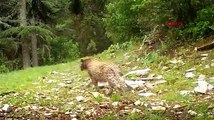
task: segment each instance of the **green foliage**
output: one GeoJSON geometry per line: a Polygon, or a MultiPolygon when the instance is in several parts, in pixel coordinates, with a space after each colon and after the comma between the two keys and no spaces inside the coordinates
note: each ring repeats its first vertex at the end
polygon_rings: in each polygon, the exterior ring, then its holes
{"type": "Polygon", "coordinates": [[[69,39],[61,37],[58,37],[51,41],[50,42],[50,47],[46,46],[42,46],[44,47],[40,50],[40,53],[42,57],[42,64],[52,64],[58,62],[65,62],[69,61],[74,60],[80,57],[79,48],[78,49],[78,44],[69,39]]]}
{"type": "Polygon", "coordinates": [[[26,38],[30,36],[32,33],[36,33],[40,36],[46,40],[48,40],[52,39],[53,35],[53,34],[50,30],[43,28],[39,26],[21,26],[17,27],[13,27],[4,31],[0,34],[1,37],[12,37],[19,38],[23,39],[21,38],[26,38]]]}
{"type": "Polygon", "coordinates": [[[118,94],[114,94],[111,96],[111,100],[114,102],[121,101],[122,100],[122,96],[121,96],[118,94]]]}
{"type": "Polygon", "coordinates": [[[199,38],[205,37],[211,35],[213,32],[214,34],[214,7],[212,6],[213,7],[208,7],[203,9],[199,11],[198,10],[197,17],[194,23],[190,24],[187,29],[187,32],[193,35],[191,36],[196,39],[199,38]]]}
{"type": "Polygon", "coordinates": [[[141,117],[143,116],[137,113],[130,113],[128,117],[127,116],[127,120],[135,120],[144,119],[141,117]]]}

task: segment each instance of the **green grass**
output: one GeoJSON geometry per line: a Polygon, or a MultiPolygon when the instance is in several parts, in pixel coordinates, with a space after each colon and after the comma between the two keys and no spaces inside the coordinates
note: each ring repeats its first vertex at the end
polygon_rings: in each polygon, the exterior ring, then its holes
{"type": "MultiPolygon", "coordinates": [[[[150,97],[141,97],[136,93],[128,92],[124,94],[115,93],[107,97],[99,96],[95,98],[91,93],[96,91],[93,87],[87,88],[84,86],[90,81],[86,81],[88,77],[87,73],[79,70],[79,60],[68,63],[60,64],[56,65],[31,68],[24,70],[16,71],[4,74],[0,74],[0,94],[10,91],[14,91],[20,93],[16,96],[13,94],[7,95],[3,97],[0,97],[1,103],[0,105],[8,103],[16,106],[26,106],[30,104],[33,104],[41,106],[56,106],[59,110],[64,112],[78,110],[82,107],[87,110],[91,108],[94,104],[98,105],[106,102],[127,101],[136,102],[134,101],[140,100],[143,102],[149,101],[154,99],[165,100],[171,105],[178,104],[185,105],[185,110],[193,110],[200,114],[194,117],[194,119],[199,120],[205,119],[209,120],[213,118],[206,114],[209,113],[208,107],[213,100],[207,100],[207,102],[198,104],[199,100],[203,101],[203,98],[201,98],[195,94],[187,95],[181,95],[180,90],[193,90],[196,85],[195,83],[199,75],[203,74],[209,77],[213,77],[214,69],[213,67],[205,69],[204,66],[213,62],[214,57],[214,52],[208,51],[209,56],[206,60],[202,61],[200,56],[201,52],[195,52],[192,48],[188,47],[184,48],[185,47],[178,48],[173,55],[160,54],[159,52],[153,52],[147,55],[142,54],[144,50],[138,51],[139,46],[128,43],[126,44],[131,47],[124,48],[127,45],[113,47],[95,56],[94,57],[113,62],[120,65],[120,67],[124,73],[133,69],[133,68],[138,69],[150,68],[152,72],[157,75],[162,75],[167,82],[159,85],[155,88],[148,90],[158,95],[150,97]],[[185,71],[193,67],[196,69],[194,78],[189,79],[185,78],[185,71]],[[65,83],[66,80],[70,80],[73,82],[66,87],[59,88],[59,83],[65,83]],[[177,63],[179,64],[173,64],[169,62],[173,59],[182,60],[185,64],[177,63]],[[77,96],[84,96],[85,102],[78,102],[75,97],[77,96]],[[163,66],[169,67],[169,70],[162,70],[163,66]],[[130,57],[127,58],[123,55],[127,52],[130,57]],[[42,93],[46,98],[42,98],[38,94],[42,93]],[[50,73],[57,70],[58,74],[52,74],[50,73]],[[56,82],[53,83],[46,83],[51,80],[56,82]],[[48,96],[51,99],[46,99],[48,96]],[[72,102],[74,104],[67,104],[72,102]],[[57,88],[58,92],[55,91],[57,88]]],[[[111,114],[102,115],[102,120],[112,120],[119,119],[136,120],[141,118],[151,120],[164,120],[169,119],[164,112],[153,112],[145,109],[145,114],[141,115],[136,113],[123,116],[118,115],[117,111],[111,114]]],[[[144,110],[144,106],[140,106],[140,110],[144,110]]],[[[163,46],[163,51],[166,51],[166,46],[163,46]]],[[[207,82],[214,84],[211,80],[207,82]]],[[[117,108],[113,108],[114,111],[117,108]]]]}

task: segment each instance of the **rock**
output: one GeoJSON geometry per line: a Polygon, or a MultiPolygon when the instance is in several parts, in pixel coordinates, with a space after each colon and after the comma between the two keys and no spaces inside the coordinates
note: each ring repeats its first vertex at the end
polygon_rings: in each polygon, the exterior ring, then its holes
{"type": "Polygon", "coordinates": [[[71,84],[72,82],[72,80],[68,80],[67,79],[66,84],[71,84]]]}
{"type": "Polygon", "coordinates": [[[172,108],[175,109],[183,107],[182,106],[177,104],[172,108]]]}
{"type": "Polygon", "coordinates": [[[5,112],[9,112],[11,110],[9,104],[4,104],[3,108],[1,109],[5,112]]]}
{"type": "Polygon", "coordinates": [[[175,64],[180,63],[184,64],[185,63],[181,60],[179,60],[173,59],[175,60],[171,60],[170,63],[175,64]]]}
{"type": "Polygon", "coordinates": [[[206,70],[208,68],[210,68],[210,65],[205,65],[206,70]]]}
{"type": "Polygon", "coordinates": [[[168,82],[165,80],[157,80],[157,82],[156,80],[154,84],[156,85],[166,83],[168,82]]]}
{"type": "Polygon", "coordinates": [[[166,109],[166,107],[160,106],[151,106],[152,111],[153,110],[160,111],[165,111],[166,109]]]}
{"type": "Polygon", "coordinates": [[[211,63],[210,66],[213,67],[214,67],[214,63],[211,63]]]}
{"type": "Polygon", "coordinates": [[[192,78],[196,75],[192,72],[187,72],[185,75],[186,78],[192,78]]]}
{"type": "Polygon", "coordinates": [[[151,70],[152,69],[147,68],[146,69],[138,70],[131,71],[124,75],[123,77],[130,75],[130,74],[141,75],[141,76],[148,75],[151,70]]]}
{"type": "Polygon", "coordinates": [[[182,95],[187,95],[192,91],[186,90],[181,90],[180,93],[182,95]]]}
{"type": "Polygon", "coordinates": [[[78,96],[77,95],[76,100],[80,102],[84,100],[84,97],[82,96],[78,96]]]}
{"type": "Polygon", "coordinates": [[[198,81],[198,86],[194,88],[194,91],[200,93],[206,93],[208,91],[213,89],[214,87],[210,84],[205,81],[198,81]]]}
{"type": "Polygon", "coordinates": [[[49,117],[53,114],[51,113],[45,113],[43,114],[47,117],[49,117]]]}
{"type": "Polygon", "coordinates": [[[138,95],[146,97],[153,96],[157,95],[151,92],[146,92],[148,93],[139,93],[138,95]]]}
{"type": "Polygon", "coordinates": [[[145,85],[145,81],[135,81],[129,80],[125,80],[125,82],[126,84],[134,89],[139,88],[137,87],[141,87],[145,85]]]}
{"type": "Polygon", "coordinates": [[[201,57],[208,57],[208,54],[201,54],[201,57]]]}
{"type": "Polygon", "coordinates": [[[99,92],[98,92],[92,92],[92,94],[95,98],[101,95],[100,94],[99,92]]]}
{"type": "Polygon", "coordinates": [[[140,110],[135,108],[130,112],[133,113],[140,113],[142,111],[140,110]]]}
{"type": "Polygon", "coordinates": [[[52,71],[51,74],[56,74],[60,72],[54,71],[52,71]]]}
{"type": "Polygon", "coordinates": [[[170,67],[163,66],[162,69],[162,71],[170,69],[168,68],[170,67]]]}
{"type": "Polygon", "coordinates": [[[186,70],[186,72],[192,72],[196,70],[195,68],[191,68],[191,69],[186,70]]]}
{"type": "Polygon", "coordinates": [[[75,104],[73,103],[75,102],[69,102],[66,104],[71,105],[75,104]]]}
{"type": "Polygon", "coordinates": [[[140,100],[136,100],[138,101],[134,102],[134,105],[139,106],[137,105],[141,105],[141,101],[140,100]]]}
{"type": "Polygon", "coordinates": [[[189,110],[188,113],[193,116],[196,115],[198,114],[194,111],[192,110],[189,110]]]}
{"type": "Polygon", "coordinates": [[[202,57],[201,60],[203,61],[207,59],[207,57],[202,57]]]}
{"type": "Polygon", "coordinates": [[[205,75],[201,74],[200,76],[199,74],[198,81],[204,81],[206,77],[205,75]]]}
{"type": "Polygon", "coordinates": [[[117,107],[119,104],[119,102],[114,102],[111,104],[115,107],[117,107]]]}
{"type": "Polygon", "coordinates": [[[79,120],[77,118],[73,118],[70,120],[79,120]]]}
{"type": "Polygon", "coordinates": [[[59,83],[58,85],[61,87],[65,87],[68,86],[64,83],[59,83]]]}

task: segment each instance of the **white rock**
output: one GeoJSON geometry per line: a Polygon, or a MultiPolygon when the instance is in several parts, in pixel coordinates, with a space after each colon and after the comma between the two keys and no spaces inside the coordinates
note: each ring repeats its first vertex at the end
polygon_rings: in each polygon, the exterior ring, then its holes
{"type": "Polygon", "coordinates": [[[203,61],[207,59],[207,57],[202,57],[201,60],[203,61]]]}
{"type": "Polygon", "coordinates": [[[199,74],[198,81],[204,81],[206,77],[205,75],[201,74],[200,76],[199,74]]]}
{"type": "Polygon", "coordinates": [[[66,84],[71,84],[72,82],[72,80],[68,80],[67,79],[66,84]]]}
{"type": "Polygon", "coordinates": [[[183,107],[182,106],[177,104],[172,108],[175,109],[183,107]]]}
{"type": "Polygon", "coordinates": [[[59,83],[58,85],[61,87],[66,87],[66,84],[64,83],[59,83]]]}
{"type": "Polygon", "coordinates": [[[214,63],[211,63],[210,66],[213,67],[214,67],[214,63]]]}
{"type": "Polygon", "coordinates": [[[187,72],[185,75],[186,78],[192,78],[196,75],[192,72],[187,72]]]}
{"type": "Polygon", "coordinates": [[[145,85],[145,81],[135,81],[129,80],[125,80],[125,82],[126,84],[134,89],[136,89],[137,88],[145,85]]]}
{"type": "Polygon", "coordinates": [[[95,98],[101,95],[100,94],[99,92],[98,92],[92,92],[92,94],[95,98]]]}
{"type": "Polygon", "coordinates": [[[10,108],[9,104],[4,104],[3,108],[2,109],[3,111],[8,112],[9,110],[9,106],[10,108]]]}
{"type": "Polygon", "coordinates": [[[60,72],[54,71],[52,71],[51,74],[56,74],[60,72]]]}
{"type": "Polygon", "coordinates": [[[193,116],[193,115],[197,115],[197,113],[195,111],[191,110],[189,110],[188,113],[193,116]]]}
{"type": "Polygon", "coordinates": [[[152,70],[148,68],[145,69],[139,70],[131,71],[124,75],[123,77],[127,76],[131,74],[140,75],[148,75],[148,73],[152,70]]]}
{"type": "Polygon", "coordinates": [[[208,57],[208,54],[201,54],[201,57],[208,57]]]}
{"type": "Polygon", "coordinates": [[[165,80],[157,80],[157,82],[156,80],[154,84],[156,85],[161,84],[168,82],[165,80]]]}
{"type": "Polygon", "coordinates": [[[200,93],[206,93],[208,91],[213,89],[214,87],[214,86],[210,84],[205,81],[198,81],[198,85],[199,86],[195,87],[194,91],[200,93]]]}
{"type": "Polygon", "coordinates": [[[79,120],[77,118],[73,118],[70,120],[79,120]]]}
{"type": "Polygon", "coordinates": [[[205,65],[205,68],[210,68],[210,65],[205,65]]]}
{"type": "Polygon", "coordinates": [[[158,110],[159,111],[160,110],[165,111],[166,109],[166,107],[160,106],[151,106],[151,109],[154,110],[158,110]]]}
{"type": "Polygon", "coordinates": [[[146,92],[148,93],[139,93],[138,95],[146,97],[153,96],[157,95],[151,92],[146,92]]]}
{"type": "Polygon", "coordinates": [[[77,96],[76,98],[77,102],[78,100],[79,102],[84,100],[84,97],[82,96],[77,96]]]}
{"type": "Polygon", "coordinates": [[[140,110],[135,108],[130,112],[133,113],[138,113],[142,111],[140,110]]]}
{"type": "Polygon", "coordinates": [[[182,95],[187,95],[192,91],[186,90],[181,90],[180,93],[182,95]]]}
{"type": "Polygon", "coordinates": [[[141,105],[141,101],[139,100],[138,100],[134,102],[134,105],[139,106],[137,105],[141,105]]]}
{"type": "Polygon", "coordinates": [[[195,68],[191,68],[191,69],[186,70],[186,72],[192,72],[196,70],[195,68]]]}
{"type": "Polygon", "coordinates": [[[111,104],[115,107],[117,107],[119,104],[119,102],[114,102],[111,104]]]}
{"type": "Polygon", "coordinates": [[[45,116],[51,116],[53,114],[51,113],[44,113],[45,116]]]}
{"type": "Polygon", "coordinates": [[[71,105],[75,104],[73,103],[75,102],[69,102],[66,104],[71,105]]]}

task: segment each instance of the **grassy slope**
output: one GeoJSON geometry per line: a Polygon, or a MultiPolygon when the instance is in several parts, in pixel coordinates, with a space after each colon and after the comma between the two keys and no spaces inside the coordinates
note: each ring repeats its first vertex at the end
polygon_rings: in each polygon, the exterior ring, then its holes
{"type": "MultiPolygon", "coordinates": [[[[87,75],[85,72],[81,72],[79,68],[79,60],[68,63],[51,66],[38,67],[25,70],[17,71],[5,74],[0,74],[0,93],[4,93],[8,91],[15,91],[19,93],[19,96],[9,95],[1,99],[1,104],[8,103],[13,105],[24,106],[31,104],[35,104],[39,106],[48,106],[46,107],[55,106],[61,111],[77,110],[83,108],[88,109],[94,104],[106,102],[121,101],[128,99],[132,101],[140,100],[143,101],[149,101],[155,99],[165,100],[172,106],[176,104],[181,104],[182,106],[186,106],[184,111],[190,109],[196,111],[199,115],[192,118],[196,119],[211,119],[213,118],[205,113],[209,111],[208,106],[214,101],[213,96],[207,100],[203,99],[208,95],[188,95],[184,96],[179,94],[179,90],[192,90],[196,86],[195,82],[200,74],[204,74],[208,77],[213,77],[214,67],[204,68],[204,66],[209,64],[214,63],[214,52],[212,51],[204,52],[209,54],[208,58],[202,62],[200,55],[202,53],[194,51],[192,47],[190,46],[181,47],[164,55],[161,55],[157,52],[153,52],[149,54],[144,54],[144,51],[139,49],[139,45],[127,43],[120,46],[116,45],[104,52],[96,56],[94,56],[104,60],[110,60],[120,65],[124,73],[132,69],[140,69],[149,67],[154,74],[162,75],[167,81],[167,83],[160,85],[156,88],[149,90],[159,95],[156,96],[145,98],[137,96],[136,94],[128,93],[124,96],[116,94],[108,98],[103,97],[93,98],[90,92],[96,91],[92,88],[84,88],[88,82],[86,81],[87,75]],[[191,79],[185,78],[185,70],[195,67],[196,68],[195,77],[191,79]],[[67,79],[74,81],[67,87],[58,89],[60,83],[64,83],[67,79]],[[85,97],[86,101],[83,103],[76,101],[75,97],[81,95],[85,97]],[[177,63],[179,64],[171,64],[169,60],[182,60],[185,64],[177,63]],[[168,67],[168,70],[162,70],[163,66],[168,67]],[[48,81],[55,81],[49,85],[48,81]],[[125,58],[124,53],[128,53],[125,58]],[[41,98],[41,94],[46,97],[41,98]],[[66,104],[73,102],[75,104],[66,104]],[[47,99],[48,96],[51,99],[47,99]]],[[[163,112],[151,112],[144,109],[146,108],[138,108],[143,109],[146,114],[142,118],[149,119],[171,119],[174,115],[170,113],[163,114],[163,112]]],[[[139,115],[131,114],[126,119],[138,119],[139,115]]],[[[103,119],[114,119],[113,117],[104,115],[103,119]]],[[[210,81],[208,82],[214,85],[214,81],[210,81]]],[[[184,114],[183,118],[190,118],[184,114]]],[[[110,113],[112,114],[118,114],[117,113],[110,113]]]]}

